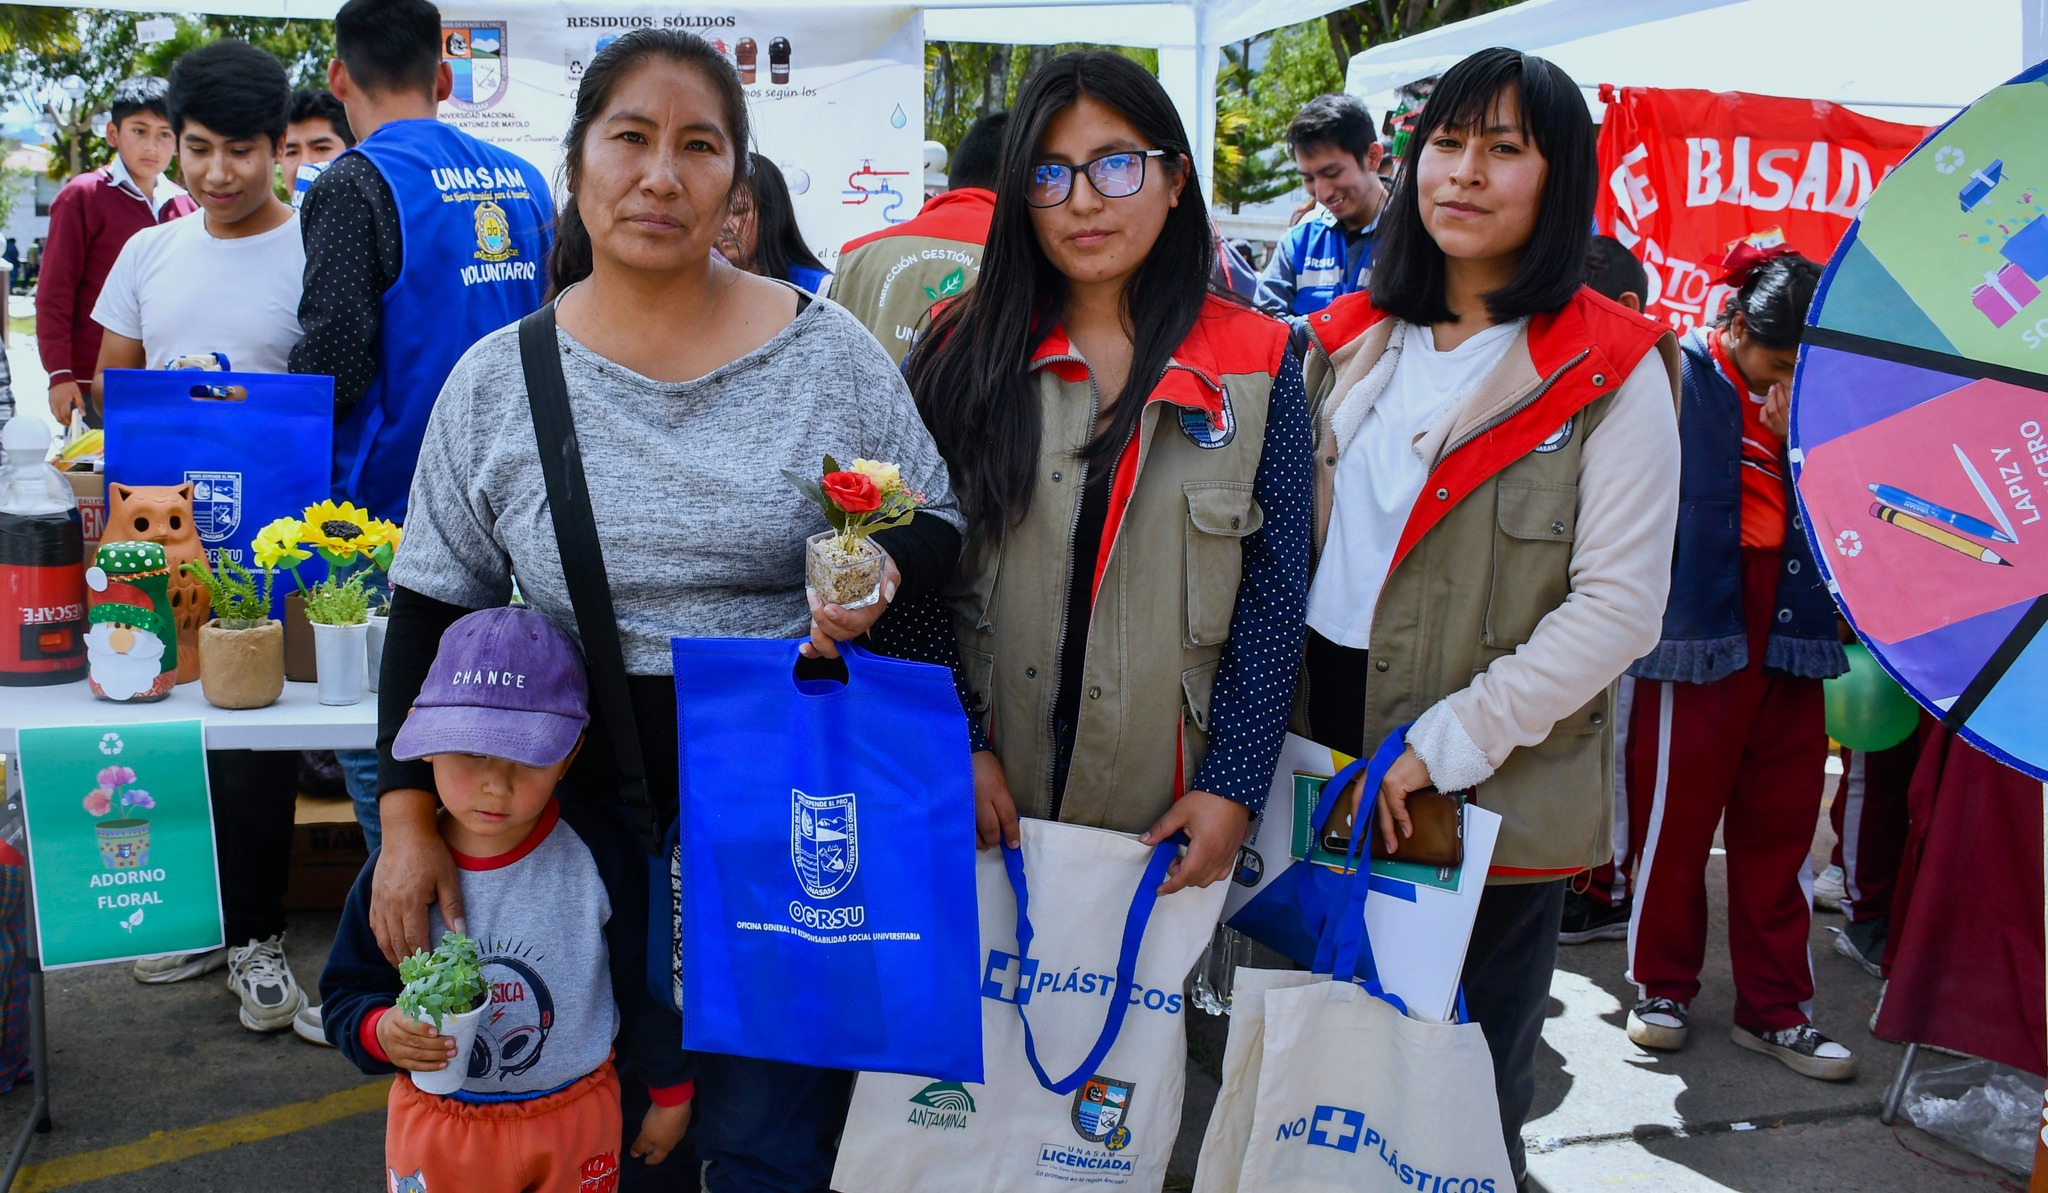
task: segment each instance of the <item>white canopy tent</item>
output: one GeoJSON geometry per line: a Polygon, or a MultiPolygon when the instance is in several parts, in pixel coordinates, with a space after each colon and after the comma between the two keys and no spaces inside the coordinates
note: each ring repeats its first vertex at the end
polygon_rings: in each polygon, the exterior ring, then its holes
{"type": "Polygon", "coordinates": [[[1936,124],[2048,54],[2048,0],[1727,0],[1528,0],[1513,7],[1369,49],[1350,61],[1346,88],[1380,112],[1393,101],[1396,87],[1440,73],[1474,50],[1504,44],[1553,60],[1584,87],[1597,114],[1600,83],[1747,92],[1839,102],[1868,115],[1915,124],[1936,124]]]}
{"type": "MultiPolygon", "coordinates": [[[[1020,44],[1086,42],[1154,48],[1159,51],[1159,76],[1189,128],[1197,163],[1211,161],[1215,127],[1215,81],[1223,45],[1321,15],[1341,5],[1342,0],[1037,0],[1022,4],[999,0],[929,0],[900,6],[923,8],[928,39],[1020,44]]],[[[322,19],[332,17],[341,0],[202,0],[184,5],[175,0],[102,0],[87,7],[118,11],[160,11],[166,8],[228,15],[322,19]]],[[[605,12],[620,6],[580,0],[496,0],[492,9],[509,14],[524,9],[579,7],[605,12]]],[[[800,0],[787,7],[894,7],[874,0],[800,0]]],[[[748,2],[748,10],[779,6],[748,2]]]]}

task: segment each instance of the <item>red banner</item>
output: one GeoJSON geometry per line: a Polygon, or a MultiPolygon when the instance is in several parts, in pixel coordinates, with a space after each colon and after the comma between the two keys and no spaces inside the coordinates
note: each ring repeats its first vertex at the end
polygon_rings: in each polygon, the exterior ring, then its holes
{"type": "Polygon", "coordinates": [[[1746,94],[1602,86],[1608,106],[1597,144],[1601,186],[1595,215],[1600,230],[1615,236],[1645,262],[1652,282],[1646,310],[1681,332],[1715,317],[1731,291],[1713,282],[1719,271],[1703,264],[1732,242],[1774,230],[1805,256],[1825,262],[1881,179],[1922,139],[1927,129],[1864,117],[1833,103],[1746,94]]]}

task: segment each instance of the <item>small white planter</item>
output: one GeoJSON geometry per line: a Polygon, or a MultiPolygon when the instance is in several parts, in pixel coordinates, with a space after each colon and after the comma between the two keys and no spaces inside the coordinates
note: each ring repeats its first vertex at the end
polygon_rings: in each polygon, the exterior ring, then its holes
{"type": "Polygon", "coordinates": [[[409,1074],[414,1086],[422,1092],[439,1095],[449,1095],[461,1089],[467,1076],[469,1057],[481,1018],[490,1005],[487,993],[483,1002],[472,1010],[448,1017],[444,1022],[434,1025],[442,1037],[454,1039],[457,1051],[444,1069],[432,1072],[413,1072],[409,1074]]]}
{"type": "Polygon", "coordinates": [[[364,697],[367,671],[367,639],[369,628],[367,624],[343,625],[339,626],[313,623],[318,668],[317,687],[319,701],[324,705],[342,706],[358,704],[364,697]]]}
{"type": "Polygon", "coordinates": [[[386,633],[389,619],[387,614],[371,614],[368,621],[366,686],[367,692],[377,693],[386,633]]]}

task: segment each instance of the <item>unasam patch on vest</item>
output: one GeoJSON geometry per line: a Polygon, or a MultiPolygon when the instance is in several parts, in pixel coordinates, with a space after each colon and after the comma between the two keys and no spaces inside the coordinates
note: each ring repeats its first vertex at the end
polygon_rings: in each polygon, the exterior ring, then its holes
{"type": "Polygon", "coordinates": [[[1536,446],[1533,451],[1538,454],[1550,454],[1561,450],[1569,444],[1575,432],[1577,417],[1575,413],[1558,429],[1536,446]]]}
{"type": "Polygon", "coordinates": [[[1179,414],[1181,428],[1186,436],[1195,446],[1205,449],[1220,449],[1230,444],[1234,438],[1236,427],[1229,393],[1222,391],[1219,409],[1213,420],[1208,412],[1190,407],[1180,407],[1179,414]]]}
{"type": "Polygon", "coordinates": [[[478,205],[474,216],[477,247],[475,258],[488,262],[501,262],[516,256],[518,251],[513,241],[508,218],[503,208],[493,201],[485,200],[478,205]]]}

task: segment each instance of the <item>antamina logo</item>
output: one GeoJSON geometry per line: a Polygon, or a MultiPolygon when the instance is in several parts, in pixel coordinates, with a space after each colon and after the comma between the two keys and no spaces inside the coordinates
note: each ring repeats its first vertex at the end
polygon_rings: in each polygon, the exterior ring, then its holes
{"type": "Polygon", "coordinates": [[[793,788],[791,803],[791,860],[806,893],[813,898],[826,899],[840,894],[852,883],[858,868],[858,842],[855,795],[851,793],[830,797],[813,797],[793,788]]]}
{"type": "Polygon", "coordinates": [[[912,1104],[906,1121],[912,1125],[938,1129],[965,1129],[969,1124],[968,1116],[975,1112],[976,1106],[972,1096],[961,1082],[940,1081],[930,1084],[908,1100],[912,1104]]]}

